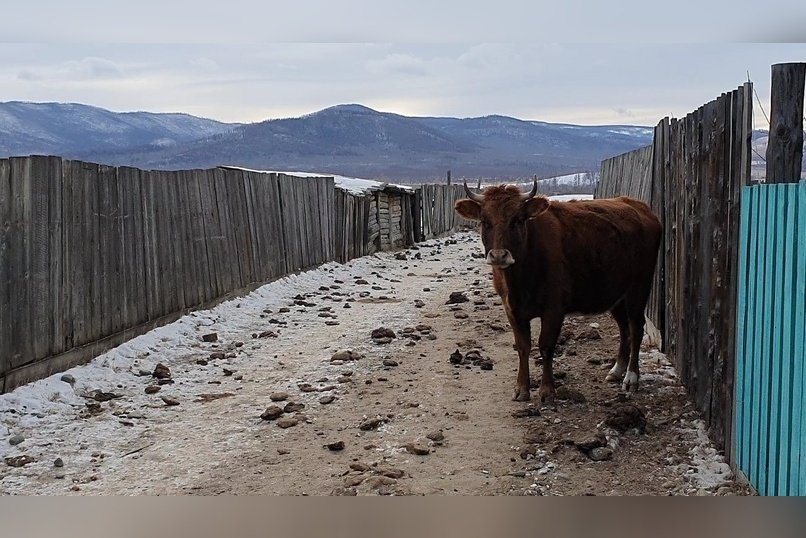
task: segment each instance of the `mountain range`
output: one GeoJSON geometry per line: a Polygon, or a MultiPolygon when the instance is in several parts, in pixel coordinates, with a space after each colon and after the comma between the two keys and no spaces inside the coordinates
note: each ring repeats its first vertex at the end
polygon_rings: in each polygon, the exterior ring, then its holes
{"type": "Polygon", "coordinates": [[[307,171],[408,182],[440,179],[450,169],[454,178],[523,179],[536,175],[546,177],[599,169],[600,160],[652,143],[652,128],[637,126],[585,126],[549,123],[495,115],[474,118],[412,117],[374,110],[358,104],[339,105],[296,118],[276,119],[247,124],[225,123],[184,114],[160,114],[145,112],[119,113],[81,104],[0,102],[0,158],[14,155],[47,154],[102,163],[152,169],[181,169],[229,165],[260,169],[307,171]]]}

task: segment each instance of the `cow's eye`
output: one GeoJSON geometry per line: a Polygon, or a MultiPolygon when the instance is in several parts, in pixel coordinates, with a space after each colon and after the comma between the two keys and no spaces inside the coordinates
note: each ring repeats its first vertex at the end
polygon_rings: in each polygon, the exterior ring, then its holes
{"type": "Polygon", "coordinates": [[[489,229],[490,227],[490,223],[487,221],[482,219],[481,224],[484,229],[489,229]]]}

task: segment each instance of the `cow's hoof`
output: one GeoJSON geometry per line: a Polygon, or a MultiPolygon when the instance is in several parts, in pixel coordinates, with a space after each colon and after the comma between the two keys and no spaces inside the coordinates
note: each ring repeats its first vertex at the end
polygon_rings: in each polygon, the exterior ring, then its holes
{"type": "Polygon", "coordinates": [[[555,402],[555,387],[547,387],[541,386],[539,391],[540,403],[550,406],[554,406],[555,402]]]}
{"type": "Polygon", "coordinates": [[[617,382],[621,380],[625,374],[626,367],[620,365],[616,363],[609,372],[606,377],[606,381],[611,382],[617,382]]]}
{"type": "Polygon", "coordinates": [[[638,389],[639,383],[639,377],[636,372],[628,371],[625,376],[623,381],[622,388],[623,392],[632,392],[638,389]]]}
{"type": "Polygon", "coordinates": [[[530,401],[531,399],[530,391],[528,387],[524,388],[516,387],[513,396],[512,400],[515,401],[522,401],[520,402],[530,401]]]}

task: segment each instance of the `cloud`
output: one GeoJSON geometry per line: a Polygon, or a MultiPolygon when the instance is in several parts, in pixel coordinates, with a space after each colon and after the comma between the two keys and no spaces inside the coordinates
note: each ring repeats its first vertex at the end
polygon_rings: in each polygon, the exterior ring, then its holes
{"type": "Polygon", "coordinates": [[[680,117],[722,93],[743,83],[749,70],[762,103],[768,101],[770,64],[805,57],[806,45],[746,44],[620,44],[472,43],[362,43],[180,44],[0,44],[0,100],[65,101],[80,102],[117,110],[184,111],[226,121],[259,121],[267,118],[297,116],[340,103],[360,103],[381,110],[409,115],[471,117],[500,114],[527,119],[565,122],[655,125],[661,117],[671,114],[680,117]]]}
{"type": "Polygon", "coordinates": [[[103,58],[93,57],[89,57],[77,62],[73,62],[68,65],[68,69],[72,70],[74,74],[81,76],[82,75],[86,78],[118,78],[123,74],[121,69],[113,62],[103,58]]]}
{"type": "Polygon", "coordinates": [[[409,54],[392,53],[379,60],[372,59],[367,62],[367,70],[371,73],[377,75],[403,75],[426,76],[432,73],[428,64],[422,59],[409,54]]]}
{"type": "Polygon", "coordinates": [[[105,58],[95,57],[86,57],[80,60],[72,60],[51,66],[41,67],[37,69],[22,69],[17,76],[20,80],[31,81],[74,81],[97,80],[115,79],[123,77],[123,70],[114,62],[105,58]]]}
{"type": "Polygon", "coordinates": [[[215,71],[219,69],[219,64],[214,60],[208,57],[199,57],[191,60],[190,63],[192,66],[200,68],[207,71],[215,71]]]}
{"type": "Polygon", "coordinates": [[[35,81],[42,80],[43,76],[39,73],[33,70],[28,69],[24,69],[17,74],[17,78],[24,81],[35,81]]]}

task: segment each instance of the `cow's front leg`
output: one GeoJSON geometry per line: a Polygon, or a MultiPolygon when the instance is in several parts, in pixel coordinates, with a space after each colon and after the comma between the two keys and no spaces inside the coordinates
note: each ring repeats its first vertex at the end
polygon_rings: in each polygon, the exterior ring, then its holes
{"type": "Polygon", "coordinates": [[[541,319],[541,331],[539,337],[538,343],[542,358],[542,364],[543,370],[539,392],[541,402],[553,405],[555,396],[555,386],[553,374],[553,356],[557,340],[562,326],[563,316],[543,316],[541,319]]]}
{"type": "Polygon", "coordinates": [[[514,333],[515,343],[519,357],[519,365],[516,384],[513,396],[513,401],[529,401],[531,398],[530,392],[529,357],[531,346],[531,333],[530,320],[519,320],[510,315],[509,320],[514,333]]]}

